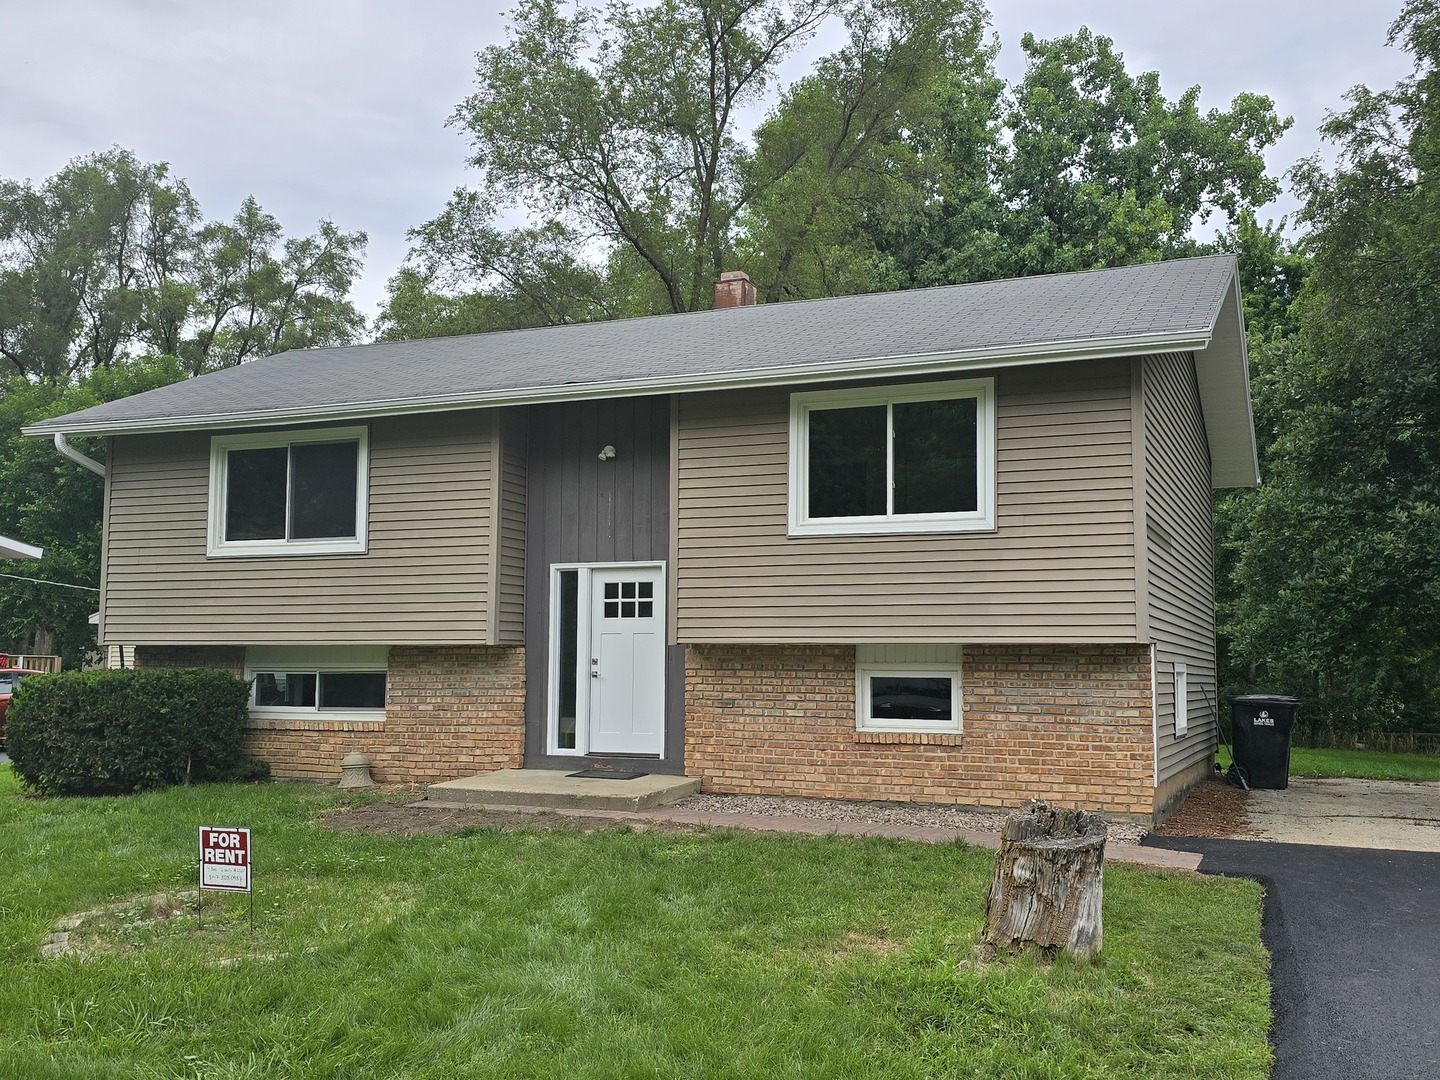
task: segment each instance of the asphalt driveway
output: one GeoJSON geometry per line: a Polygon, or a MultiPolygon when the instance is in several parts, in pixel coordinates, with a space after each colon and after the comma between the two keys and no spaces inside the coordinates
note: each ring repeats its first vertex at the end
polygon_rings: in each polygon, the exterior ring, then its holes
{"type": "Polygon", "coordinates": [[[1277,1058],[1272,1080],[1342,1080],[1424,1078],[1440,1077],[1440,853],[1362,849],[1257,841],[1150,836],[1144,845],[1202,853],[1201,873],[1256,878],[1265,888],[1263,939],[1272,956],[1273,1047],[1277,1058]]]}

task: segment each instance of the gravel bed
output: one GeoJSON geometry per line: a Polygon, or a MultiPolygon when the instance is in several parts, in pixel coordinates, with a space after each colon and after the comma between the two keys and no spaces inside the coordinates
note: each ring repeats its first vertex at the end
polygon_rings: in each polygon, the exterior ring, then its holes
{"type": "MultiPolygon", "coordinates": [[[[882,824],[929,826],[999,833],[1006,813],[981,812],[946,806],[881,802],[861,802],[812,798],[705,794],[690,797],[672,805],[673,809],[704,812],[802,818],[882,824]]],[[[1107,825],[1108,840],[1115,843],[1135,844],[1149,830],[1143,825],[1126,821],[1109,821],[1107,825]]]]}

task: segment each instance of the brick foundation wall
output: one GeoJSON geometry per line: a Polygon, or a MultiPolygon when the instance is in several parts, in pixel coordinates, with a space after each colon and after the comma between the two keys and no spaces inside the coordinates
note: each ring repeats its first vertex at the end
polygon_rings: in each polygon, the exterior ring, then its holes
{"type": "Polygon", "coordinates": [[[854,647],[691,645],[686,652],[686,772],[703,778],[705,791],[940,803],[982,807],[1013,807],[1032,797],[1114,814],[1150,817],[1154,808],[1151,684],[1148,648],[1141,646],[967,646],[963,653],[963,733],[928,735],[856,732],[854,647]]]}
{"type": "MultiPolygon", "coordinates": [[[[512,647],[407,647],[389,649],[386,707],[383,720],[331,720],[251,719],[245,744],[246,752],[269,763],[274,777],[338,782],[342,757],[355,750],[372,759],[372,776],[379,782],[427,783],[521,765],[523,757],[525,680],[523,649],[512,647]]],[[[224,647],[162,647],[138,646],[136,666],[197,666],[221,668],[243,676],[244,649],[224,647]]]]}

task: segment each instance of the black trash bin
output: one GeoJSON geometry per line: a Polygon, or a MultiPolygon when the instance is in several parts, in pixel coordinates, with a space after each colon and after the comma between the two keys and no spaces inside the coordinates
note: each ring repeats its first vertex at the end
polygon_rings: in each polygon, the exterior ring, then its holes
{"type": "Polygon", "coordinates": [[[1232,747],[1235,763],[1242,771],[1247,784],[1252,788],[1287,789],[1291,734],[1300,702],[1297,698],[1268,695],[1243,695],[1230,698],[1232,727],[1232,747]]]}

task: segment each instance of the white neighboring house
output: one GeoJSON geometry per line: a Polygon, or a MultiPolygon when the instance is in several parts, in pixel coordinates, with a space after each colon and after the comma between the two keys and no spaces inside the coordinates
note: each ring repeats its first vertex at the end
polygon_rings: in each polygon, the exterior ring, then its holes
{"type": "MultiPolygon", "coordinates": [[[[44,552],[43,548],[5,537],[0,535],[0,560],[37,560],[43,557],[44,552]]],[[[22,668],[36,664],[41,665],[41,670],[59,671],[59,657],[35,657],[11,654],[6,659],[22,668]]]]}
{"type": "Polygon", "coordinates": [[[39,560],[43,555],[43,548],[38,547],[15,540],[0,536],[0,559],[24,559],[39,560]]]}

